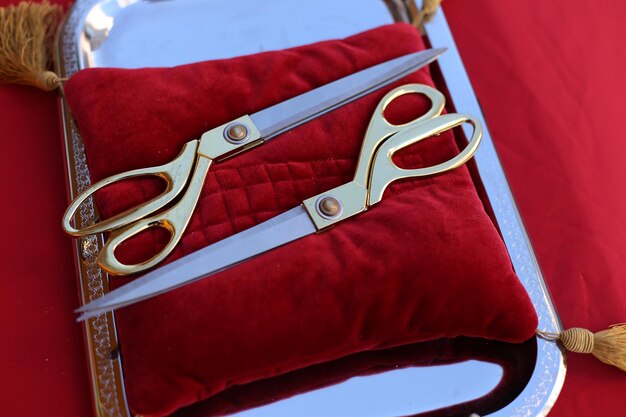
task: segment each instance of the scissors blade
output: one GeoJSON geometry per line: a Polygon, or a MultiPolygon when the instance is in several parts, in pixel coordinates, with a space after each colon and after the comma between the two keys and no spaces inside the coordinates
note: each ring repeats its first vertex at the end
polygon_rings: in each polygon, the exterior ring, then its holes
{"type": "Polygon", "coordinates": [[[213,244],[147,274],[79,308],[75,311],[82,314],[77,321],[81,321],[96,316],[102,313],[135,303],[209,276],[262,253],[308,235],[316,232],[316,228],[306,211],[301,205],[244,231],[213,244]]]}
{"type": "Polygon", "coordinates": [[[410,54],[370,67],[290,99],[258,112],[250,116],[265,141],[269,140],[286,131],[322,115],[372,92],[399,79],[423,67],[436,60],[438,56],[445,52],[446,48],[437,48],[410,54]]]}
{"type": "MultiPolygon", "coordinates": [[[[175,262],[152,272],[78,309],[83,314],[78,321],[146,299],[210,275],[237,263],[316,231],[314,224],[303,207],[298,207],[262,224],[205,248],[175,262]]],[[[374,66],[345,77],[256,113],[250,116],[263,137],[266,141],[285,131],[352,101],[403,77],[435,60],[446,48],[440,48],[406,55],[374,66]]]]}

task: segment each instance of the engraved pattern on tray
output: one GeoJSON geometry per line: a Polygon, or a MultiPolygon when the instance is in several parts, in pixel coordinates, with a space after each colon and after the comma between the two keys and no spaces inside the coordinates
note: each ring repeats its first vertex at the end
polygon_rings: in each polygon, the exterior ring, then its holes
{"type": "MultiPolygon", "coordinates": [[[[110,334],[112,314],[101,314],[88,322],[88,331],[89,343],[92,347],[91,355],[95,384],[98,411],[101,416],[112,417],[130,415],[125,404],[119,404],[126,399],[118,391],[111,353],[117,348],[110,343],[114,340],[110,334]]],[[[77,2],[67,17],[60,36],[61,44],[59,53],[62,57],[63,67],[63,76],[69,78],[80,69],[76,49],[76,43],[73,28],[78,27],[80,22],[98,0],[91,0],[84,2],[77,2]]],[[[105,277],[97,262],[97,256],[100,250],[100,244],[97,236],[89,236],[81,240],[80,247],[80,256],[83,260],[85,276],[81,280],[81,284],[86,281],[86,292],[90,300],[98,298],[104,294],[104,283],[105,277]]],[[[87,188],[91,183],[83,144],[77,126],[71,117],[65,117],[64,121],[71,145],[73,157],[73,163],[70,176],[76,181],[77,187],[74,191],[78,193],[87,188]]],[[[80,208],[78,219],[81,227],[91,223],[95,220],[95,209],[91,197],[80,208]]],[[[69,114],[68,110],[64,108],[64,113],[69,114]]],[[[85,294],[85,287],[83,287],[83,297],[85,294]]]]}

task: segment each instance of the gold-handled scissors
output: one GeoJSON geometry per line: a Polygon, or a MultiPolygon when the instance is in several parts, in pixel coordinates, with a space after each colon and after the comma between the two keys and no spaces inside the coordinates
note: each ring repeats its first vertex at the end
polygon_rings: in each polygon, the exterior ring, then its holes
{"type": "Polygon", "coordinates": [[[154,266],[163,260],[173,249],[179,241],[191,217],[199,197],[207,173],[212,163],[259,145],[282,133],[397,80],[435,60],[446,49],[433,49],[407,55],[385,62],[353,74],[248,116],[244,116],[205,132],[200,139],[186,143],[178,157],[170,163],[160,166],[130,171],[109,177],[94,184],[78,195],[69,206],[63,217],[63,229],[74,237],[110,231],[110,236],[99,255],[98,262],[103,269],[112,274],[123,275],[139,272],[154,266]],[[80,205],[94,193],[115,182],[146,175],[158,176],[168,184],[163,193],[149,201],[98,223],[79,228],[72,225],[72,220],[80,205]],[[121,243],[146,230],[154,227],[165,228],[170,233],[170,240],[160,253],[145,261],[134,265],[124,264],[116,258],[115,250],[121,243]],[[186,192],[174,206],[164,211],[154,214],[176,198],[186,187],[186,192]]]}
{"type": "Polygon", "coordinates": [[[308,199],[299,206],[258,225],[211,245],[147,274],[142,277],[111,292],[77,310],[82,313],[81,320],[140,301],[211,275],[252,257],[305,236],[321,231],[361,212],[381,201],[384,191],[390,183],[402,178],[427,176],[452,170],[466,163],[476,151],[482,137],[482,129],[478,120],[472,116],[463,114],[449,114],[441,115],[445,102],[444,96],[433,88],[418,84],[410,84],[392,90],[380,102],[371,119],[361,150],[354,179],[350,182],[308,199]],[[459,153],[441,164],[415,169],[401,169],[393,162],[392,157],[396,151],[468,122],[474,128],[469,144],[459,153]],[[388,105],[399,97],[408,94],[425,94],[433,104],[427,113],[406,124],[394,125],[385,119],[384,112],[388,105]]]}

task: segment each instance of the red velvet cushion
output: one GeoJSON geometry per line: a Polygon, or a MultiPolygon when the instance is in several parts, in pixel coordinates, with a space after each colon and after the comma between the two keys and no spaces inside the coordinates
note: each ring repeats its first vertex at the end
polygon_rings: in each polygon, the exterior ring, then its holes
{"type": "MultiPolygon", "coordinates": [[[[134,413],[159,416],[234,386],[345,356],[354,352],[459,335],[520,342],[533,336],[537,321],[532,305],[512,269],[506,250],[475,189],[466,166],[448,174],[391,185],[380,205],[326,232],[301,239],[204,280],[119,311],[117,318],[128,400],[134,413]]],[[[83,135],[93,180],[126,170],[164,163],[175,157],[184,142],[213,127],[390,58],[424,48],[421,39],[411,26],[397,23],[339,41],[325,42],[288,50],[164,69],[95,69],[79,72],[66,85],[66,96],[83,135]]],[[[257,224],[299,204],[304,199],[351,180],[361,142],[373,110],[392,85],[297,128],[256,149],[212,167],[189,228],[170,260],[257,224]]],[[[154,193],[158,187],[153,181],[140,180],[105,189],[97,197],[98,208],[105,217],[154,193]]],[[[437,163],[458,152],[454,134],[449,132],[402,154],[398,162],[411,166],[437,163]]],[[[153,251],[161,237],[148,233],[122,249],[124,259],[137,259],[153,251]]],[[[389,117],[402,119],[426,109],[425,100],[413,100],[410,106],[395,106],[389,117]]],[[[427,70],[418,71],[395,85],[416,82],[433,85],[427,70]]],[[[116,278],[114,285],[127,280],[116,278]]]]}

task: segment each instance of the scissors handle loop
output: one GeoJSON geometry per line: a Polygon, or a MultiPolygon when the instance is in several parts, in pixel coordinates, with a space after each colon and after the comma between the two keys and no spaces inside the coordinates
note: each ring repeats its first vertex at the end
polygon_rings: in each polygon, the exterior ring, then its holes
{"type": "Polygon", "coordinates": [[[425,120],[434,118],[440,115],[445,105],[445,98],[443,94],[437,90],[429,86],[421,84],[407,84],[394,89],[388,93],[382,98],[374,112],[369,124],[362,147],[357,166],[357,170],[355,174],[354,181],[365,187],[368,184],[374,155],[381,143],[391,136],[409,127],[419,123],[425,120]],[[416,118],[404,124],[394,124],[388,121],[385,117],[385,111],[392,102],[400,97],[409,94],[421,94],[425,96],[430,100],[431,106],[427,112],[416,118]]]}
{"type": "Polygon", "coordinates": [[[368,206],[379,202],[382,198],[384,191],[391,182],[404,178],[429,176],[455,169],[466,163],[474,154],[478,147],[482,136],[482,128],[479,122],[475,117],[465,114],[446,114],[422,122],[414,126],[401,131],[382,144],[377,151],[373,165],[369,190],[368,206]],[[392,159],[395,152],[401,149],[432,137],[467,122],[474,127],[471,139],[467,145],[461,152],[445,162],[436,165],[414,169],[404,169],[397,166],[392,159]]]}
{"type": "Polygon", "coordinates": [[[442,173],[456,168],[467,162],[476,151],[482,137],[482,129],[479,121],[472,116],[463,114],[451,114],[441,115],[445,102],[444,95],[428,86],[416,84],[411,84],[395,88],[381,100],[370,122],[361,152],[354,180],[326,192],[303,201],[303,205],[318,230],[322,230],[366,210],[370,206],[381,201],[384,191],[392,182],[402,178],[427,176],[442,173]],[[392,160],[394,152],[458,126],[466,122],[472,125],[474,129],[471,139],[466,147],[458,154],[445,162],[428,167],[413,169],[401,169],[392,160]],[[394,100],[403,95],[413,93],[424,94],[431,100],[432,106],[427,113],[405,124],[395,125],[384,118],[384,110],[394,100]],[[335,214],[329,217],[321,205],[324,201],[332,201],[334,207],[338,207],[335,214]]]}
{"type": "Polygon", "coordinates": [[[101,267],[109,273],[115,275],[126,275],[142,271],[153,267],[165,259],[181,239],[182,235],[188,224],[198,200],[207,173],[213,160],[199,155],[196,161],[194,172],[184,196],[173,207],[150,217],[144,218],[124,228],[114,231],[104,245],[99,255],[98,261],[101,267]],[[170,239],[164,248],[157,254],[148,260],[135,264],[125,264],[117,258],[115,252],[119,245],[137,235],[151,228],[164,228],[170,235],[170,239]]]}
{"type": "Polygon", "coordinates": [[[79,237],[114,230],[145,217],[169,203],[180,193],[186,183],[194,163],[198,141],[194,140],[186,143],[177,158],[166,164],[159,166],[134,170],[109,177],[97,182],[86,189],[74,199],[64,214],[62,222],[62,227],[68,234],[79,237]],[[166,182],[166,189],[159,195],[146,203],[141,204],[107,219],[79,229],[72,225],[72,220],[81,205],[90,197],[99,190],[114,183],[133,178],[148,175],[160,177],[166,182]]]}

